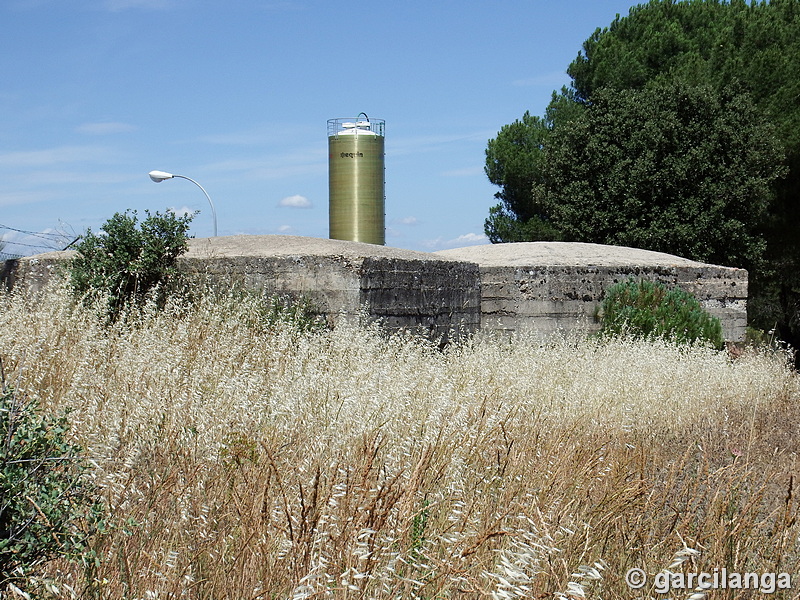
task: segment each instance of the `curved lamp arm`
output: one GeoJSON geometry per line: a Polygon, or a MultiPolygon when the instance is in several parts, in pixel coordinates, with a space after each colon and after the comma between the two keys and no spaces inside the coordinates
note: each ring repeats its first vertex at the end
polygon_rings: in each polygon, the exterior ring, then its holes
{"type": "Polygon", "coordinates": [[[213,222],[213,227],[214,237],[217,237],[217,219],[214,205],[209,195],[203,187],[196,181],[188,177],[169,173],[161,171],[152,171],[148,174],[152,181],[159,183],[167,179],[178,178],[186,179],[196,185],[205,195],[211,207],[213,222]]]}

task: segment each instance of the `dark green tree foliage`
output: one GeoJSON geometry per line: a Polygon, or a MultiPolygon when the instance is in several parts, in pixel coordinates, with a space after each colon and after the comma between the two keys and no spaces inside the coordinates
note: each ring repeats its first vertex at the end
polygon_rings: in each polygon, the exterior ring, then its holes
{"type": "Polygon", "coordinates": [[[526,220],[535,214],[531,196],[531,186],[540,176],[544,142],[550,131],[545,121],[526,112],[523,118],[503,127],[496,139],[490,140],[487,147],[485,172],[492,183],[503,188],[494,196],[503,202],[504,206],[521,220],[526,220]]]}
{"type": "Polygon", "coordinates": [[[601,309],[601,333],[609,336],[630,335],[634,337],[647,339],[658,338],[664,339],[680,344],[707,343],[719,350],[724,349],[724,340],[720,320],[707,314],[695,297],[678,288],[669,289],[662,284],[644,280],[640,281],[629,279],[610,288],[606,293],[601,309]]]}
{"type": "Polygon", "coordinates": [[[800,100],[800,0],[776,0],[748,3],[743,1],[695,0],[680,2],[666,0],[650,2],[632,9],[628,17],[618,18],[606,29],[598,30],[584,44],[583,52],[567,69],[573,80],[575,97],[581,103],[591,103],[598,90],[610,87],[617,89],[640,88],[654,80],[704,83],[721,90],[734,82],[751,96],[759,112],[776,127],[776,136],[785,149],[788,175],[772,184],[774,194],[761,230],[767,244],[763,264],[750,272],[749,320],[757,327],[770,329],[777,324],[783,338],[797,345],[800,340],[800,100]]]}
{"type": "Polygon", "coordinates": [[[605,89],[596,92],[591,108],[552,132],[540,181],[534,184],[535,204],[543,208],[552,223],[569,240],[628,246],[671,253],[701,261],[752,268],[762,257],[765,243],[756,229],[764,220],[771,196],[771,182],[782,173],[782,149],[773,136],[773,128],[761,118],[747,96],[732,90],[721,91],[675,83],[654,83],[644,88],[623,90],[605,89]]]}
{"type": "Polygon", "coordinates": [[[526,111],[522,119],[503,127],[496,138],[488,142],[485,171],[492,183],[502,188],[494,197],[502,202],[490,209],[490,215],[485,224],[485,231],[492,242],[507,241],[524,241],[532,238],[541,239],[558,239],[558,233],[550,230],[539,209],[533,201],[532,192],[534,183],[541,178],[545,140],[550,133],[550,128],[544,119],[532,116],[526,111]]]}
{"type": "Polygon", "coordinates": [[[553,226],[544,207],[538,204],[533,195],[533,185],[542,180],[545,161],[545,146],[556,124],[565,124],[584,113],[584,107],[576,101],[571,91],[564,88],[560,94],[554,94],[544,118],[535,117],[526,112],[522,119],[503,127],[496,138],[489,141],[486,152],[485,171],[490,181],[502,189],[494,195],[501,203],[490,208],[489,217],[485,222],[485,233],[492,243],[539,240],[546,241],[558,241],[562,239],[561,232],[553,226]]]}
{"type": "MultiPolygon", "coordinates": [[[[748,3],[742,0],[654,0],[631,9],[629,16],[616,18],[610,26],[598,30],[583,44],[583,50],[567,70],[573,81],[568,93],[559,95],[559,103],[570,102],[592,112],[596,104],[608,104],[608,90],[644,90],[662,86],[713,88],[722,100],[734,90],[751,100],[761,121],[767,121],[775,127],[775,137],[784,149],[787,174],[771,183],[772,196],[758,230],[766,245],[764,260],[750,271],[750,296],[748,310],[751,322],[759,327],[771,329],[777,323],[784,339],[800,341],[800,153],[800,0],[774,0],[748,3]]],[[[745,249],[737,258],[727,264],[747,266],[745,249]]],[[[510,211],[509,219],[524,223],[528,217],[510,211]]],[[[548,126],[555,131],[564,120],[557,115],[548,126]]],[[[541,218],[550,222],[552,216],[538,203],[541,218]]],[[[754,201],[756,212],[761,212],[761,196],[754,201]]],[[[506,228],[513,231],[515,224],[511,223],[506,228]]],[[[553,146],[549,141],[544,150],[553,146]]]]}
{"type": "Polygon", "coordinates": [[[20,397],[3,380],[0,384],[0,597],[10,582],[24,588],[26,580],[46,562],[59,556],[89,560],[88,539],[103,523],[102,505],[88,474],[88,461],[81,456],[81,448],[67,441],[67,416],[53,417],[39,414],[35,403],[20,397]]]}
{"type": "Polygon", "coordinates": [[[117,213],[101,227],[102,234],[98,235],[88,231],[76,248],[79,255],[71,264],[70,280],[74,292],[85,297],[90,302],[102,297],[106,300],[109,316],[115,319],[126,304],[140,302],[158,286],[157,302],[163,302],[168,288],[176,279],[178,274],[176,267],[177,258],[188,249],[188,231],[193,215],[177,216],[170,212],[163,214],[156,212],[153,216],[146,210],[146,217],[139,226],[135,210],[124,213],[117,213]]]}
{"type": "Polygon", "coordinates": [[[770,120],[778,126],[779,136],[790,148],[797,148],[800,141],[800,107],[796,100],[800,91],[800,2],[796,0],[775,0],[750,4],[740,0],[725,2],[717,0],[655,0],[631,9],[629,16],[617,18],[609,27],[597,30],[583,45],[583,51],[566,70],[573,80],[574,96],[578,102],[591,102],[595,92],[603,88],[625,89],[640,88],[655,80],[670,81],[679,80],[690,85],[704,84],[721,89],[738,82],[770,120]]]}

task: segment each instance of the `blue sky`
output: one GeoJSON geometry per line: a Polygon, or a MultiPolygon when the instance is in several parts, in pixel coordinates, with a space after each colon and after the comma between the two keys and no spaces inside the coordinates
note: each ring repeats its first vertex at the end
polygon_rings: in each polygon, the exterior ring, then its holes
{"type": "MultiPolygon", "coordinates": [[[[327,119],[366,114],[386,121],[386,239],[389,246],[428,251],[486,242],[482,226],[497,190],[483,173],[485,143],[526,111],[542,115],[553,90],[569,82],[565,70],[595,28],[609,25],[617,13],[626,15],[635,2],[621,0],[380,2],[299,0],[3,0],[0,9],[0,223],[4,227],[47,234],[55,230],[78,235],[88,227],[95,230],[116,211],[200,210],[190,231],[198,238],[213,234],[209,205],[199,188],[180,178],[154,184],[146,174],[157,169],[193,178],[206,189],[216,206],[219,234],[281,234],[328,237],[327,119]]],[[[47,240],[0,228],[8,253],[33,254],[47,240]]]]}

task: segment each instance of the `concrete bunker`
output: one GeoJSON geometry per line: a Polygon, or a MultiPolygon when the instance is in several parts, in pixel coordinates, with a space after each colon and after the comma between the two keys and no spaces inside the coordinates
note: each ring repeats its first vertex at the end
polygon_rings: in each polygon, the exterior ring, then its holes
{"type": "MultiPolygon", "coordinates": [[[[225,288],[239,286],[269,295],[284,294],[307,297],[332,320],[357,318],[363,314],[381,320],[389,330],[411,329],[436,338],[483,329],[509,332],[532,328],[546,333],[586,326],[597,329],[593,316],[608,287],[631,276],[678,286],[696,296],[710,313],[720,318],[727,341],[743,341],[746,327],[747,274],[745,270],[700,263],[671,255],[629,248],[581,243],[539,242],[474,246],[432,253],[419,252],[357,242],[279,235],[253,236],[240,235],[190,240],[190,250],[179,259],[180,269],[225,288]]],[[[55,252],[6,262],[2,271],[6,287],[17,286],[30,290],[40,290],[73,252],[55,252]]]]}
{"type": "Polygon", "coordinates": [[[569,330],[585,323],[590,330],[600,328],[593,318],[609,286],[631,277],[660,282],[668,286],[677,286],[694,295],[708,312],[721,320],[725,339],[729,341],[743,341],[745,336],[748,275],[746,270],[701,263],[668,254],[624,247],[584,243],[548,242],[527,242],[521,243],[474,246],[437,252],[440,256],[477,263],[480,267],[481,287],[481,329],[512,331],[532,328],[546,333],[561,329],[569,330]]]}
{"type": "MultiPolygon", "coordinates": [[[[189,251],[178,259],[179,268],[186,273],[224,289],[239,287],[270,295],[287,295],[306,298],[333,322],[343,319],[358,319],[363,315],[380,320],[388,330],[408,329],[419,332],[433,339],[448,339],[451,334],[470,333],[478,329],[480,322],[480,281],[477,265],[432,254],[356,242],[305,237],[273,235],[256,236],[238,235],[189,240],[189,251]]],[[[19,259],[9,271],[5,282],[33,291],[42,289],[74,251],[50,253],[19,259]]]]}

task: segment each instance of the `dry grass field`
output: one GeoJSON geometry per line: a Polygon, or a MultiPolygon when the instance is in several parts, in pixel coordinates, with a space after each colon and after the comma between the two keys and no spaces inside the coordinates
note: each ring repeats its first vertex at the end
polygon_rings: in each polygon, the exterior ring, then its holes
{"type": "MultiPolygon", "coordinates": [[[[57,598],[257,600],[261,599],[634,598],[660,597],[652,582],[659,571],[797,572],[800,561],[797,488],[800,412],[800,385],[781,354],[751,351],[734,360],[711,350],[623,340],[606,342],[575,336],[547,340],[522,335],[511,340],[480,337],[442,351],[411,336],[386,337],[373,327],[345,326],[305,334],[290,325],[265,325],[263,306],[251,297],[205,297],[190,307],[177,303],[108,328],[91,311],[72,307],[65,291],[54,289],[39,302],[0,296],[0,351],[10,383],[48,410],[70,409],[71,433],[96,464],[93,472],[108,508],[110,529],[92,542],[100,560],[93,570],[60,560],[47,566],[57,598]],[[635,566],[651,576],[643,589],[629,590],[624,575],[635,566]]],[[[708,598],[750,598],[754,590],[709,591],[708,598]]],[[[669,595],[688,599],[690,588],[669,595]]],[[[795,597],[793,589],[771,597],[795,597]]]]}

